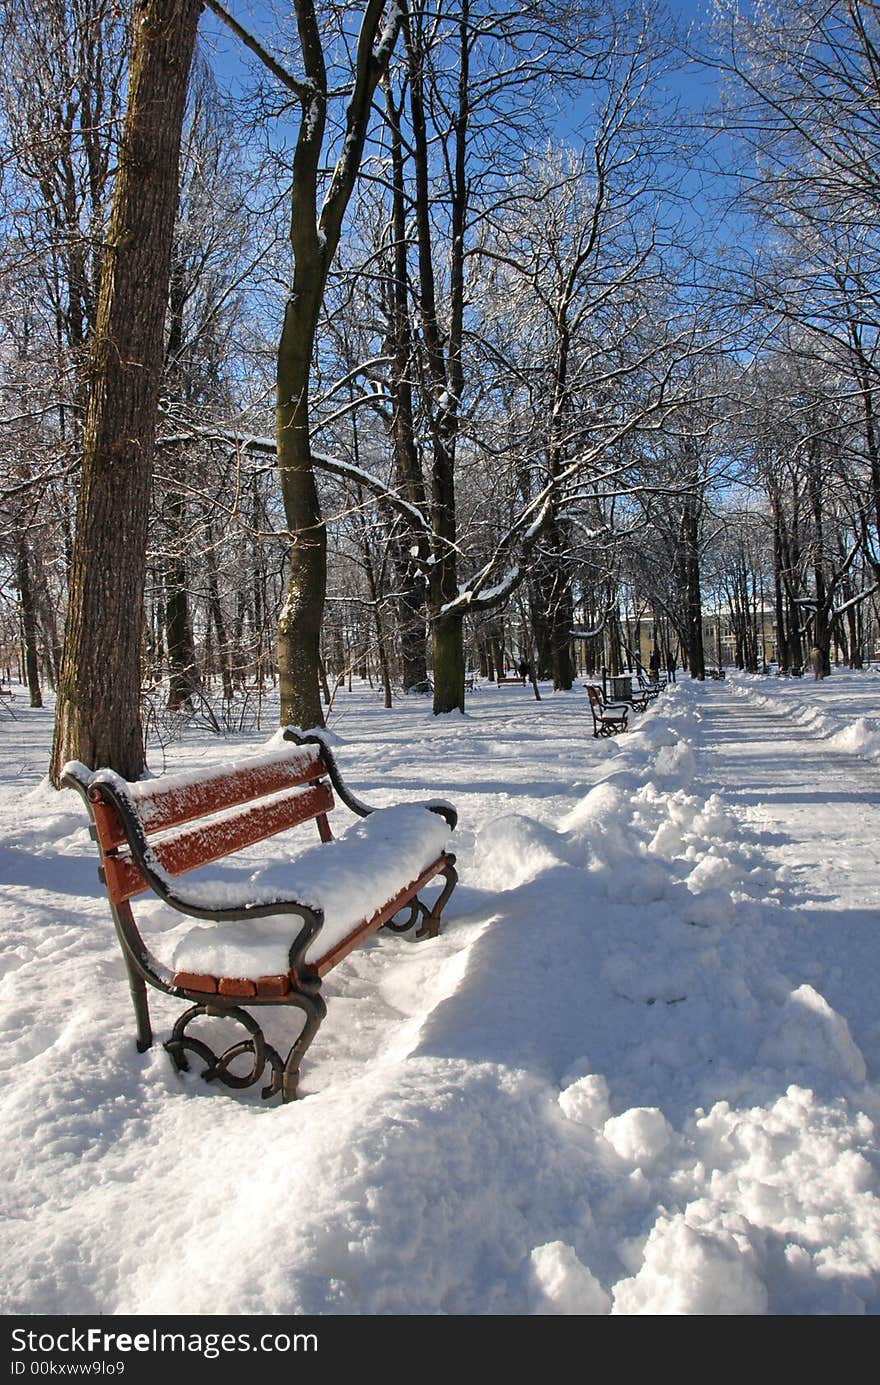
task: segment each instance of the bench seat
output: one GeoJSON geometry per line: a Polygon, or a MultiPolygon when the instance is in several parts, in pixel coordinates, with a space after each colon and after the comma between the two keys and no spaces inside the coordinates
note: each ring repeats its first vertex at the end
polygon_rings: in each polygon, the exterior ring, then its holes
{"type": "MultiPolygon", "coordinates": [[[[262,868],[206,867],[177,884],[177,895],[184,902],[217,898],[225,908],[270,902],[275,898],[294,898],[310,908],[323,910],[323,927],[304,955],[304,961],[320,972],[320,962],[399,894],[402,886],[411,887],[442,854],[452,833],[447,820],[419,805],[398,805],[375,811],[334,840],[308,849],[291,863],[275,862],[262,868]]],[[[290,949],[299,928],[289,913],[235,921],[212,922],[191,928],[175,947],[171,963],[177,972],[246,979],[287,972],[290,949]]]]}

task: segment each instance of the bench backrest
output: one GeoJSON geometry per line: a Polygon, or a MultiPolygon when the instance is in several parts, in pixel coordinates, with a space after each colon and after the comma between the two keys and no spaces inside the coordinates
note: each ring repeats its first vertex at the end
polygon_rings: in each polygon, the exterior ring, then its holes
{"type": "Polygon", "coordinates": [[[101,871],[111,902],[118,905],[152,887],[137,861],[144,858],[168,876],[179,876],[301,823],[315,819],[322,840],[329,841],[333,834],[325,815],[335,806],[328,767],[321,747],[292,745],[199,777],[173,776],[155,782],[131,784],[106,769],[93,773],[78,765],[65,766],[64,782],[78,789],[87,801],[102,859],[101,871]]]}
{"type": "Polygon", "coordinates": [[[604,695],[602,689],[595,685],[585,685],[588,695],[595,725],[603,724],[626,725],[628,713],[626,704],[613,704],[614,711],[610,711],[604,695]]]}

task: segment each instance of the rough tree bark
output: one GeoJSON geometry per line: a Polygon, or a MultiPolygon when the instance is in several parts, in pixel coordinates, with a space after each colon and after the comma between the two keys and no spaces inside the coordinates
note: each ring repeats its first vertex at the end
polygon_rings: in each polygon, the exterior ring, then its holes
{"type": "Polygon", "coordinates": [[[107,247],[102,267],[84,439],[83,468],[71,571],[69,607],[50,773],[55,784],[67,759],[109,766],[127,778],[136,780],[145,765],[139,704],[141,639],[148,509],[174,222],[178,197],[178,166],[182,121],[201,0],[138,0],[133,15],[127,112],[120,150],[107,247]]]}
{"type": "Polygon", "coordinates": [[[692,677],[699,680],[705,680],[705,665],[702,632],[702,615],[700,582],[699,537],[700,509],[696,495],[686,495],[683,507],[679,532],[680,546],[680,577],[684,605],[686,648],[689,670],[692,677]]]}
{"type": "Polygon", "coordinates": [[[428,377],[433,399],[430,422],[432,446],[432,555],[428,592],[431,615],[435,715],[464,707],[465,670],[462,611],[446,609],[458,596],[455,465],[463,375],[464,248],[468,190],[466,148],[469,111],[469,4],[463,3],[460,9],[458,103],[453,119],[454,147],[451,164],[450,210],[449,321],[446,344],[439,324],[432,242],[431,205],[428,176],[428,134],[424,103],[426,56],[420,16],[414,14],[403,22],[409,80],[415,184],[415,224],[418,254],[419,303],[428,377]]]}

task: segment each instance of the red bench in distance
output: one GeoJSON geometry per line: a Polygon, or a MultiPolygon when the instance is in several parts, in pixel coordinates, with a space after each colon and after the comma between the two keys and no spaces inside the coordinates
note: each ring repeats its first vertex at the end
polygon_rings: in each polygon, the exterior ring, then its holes
{"type": "Polygon", "coordinates": [[[626,705],[606,703],[600,688],[590,684],[586,685],[594,727],[593,734],[594,738],[614,736],[626,730],[628,725],[628,709],[626,705]]]}

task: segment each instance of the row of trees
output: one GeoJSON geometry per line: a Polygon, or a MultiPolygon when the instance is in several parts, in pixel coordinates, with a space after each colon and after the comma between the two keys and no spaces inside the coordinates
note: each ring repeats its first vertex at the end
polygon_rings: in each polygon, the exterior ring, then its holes
{"type": "MultiPolygon", "coordinates": [[[[572,631],[602,633],[642,613],[703,677],[703,602],[727,603],[745,665],[756,661],[755,592],[775,608],[782,668],[802,665],[806,640],[861,658],[871,638],[880,515],[878,391],[877,5],[833,4],[815,24],[803,0],[763,9],[758,22],[718,5],[713,36],[688,55],[725,73],[724,106],[686,120],[667,93],[684,48],[661,15],[599,3],[501,6],[467,0],[293,8],[297,31],[249,32],[215,0],[212,43],[228,32],[253,66],[236,99],[221,95],[203,54],[190,70],[188,107],[160,124],[181,139],[159,151],[175,226],[160,265],[157,205],[118,210],[137,86],[120,7],[98,0],[11,2],[3,22],[4,163],[0,273],[0,559],[6,567],[0,629],[21,639],[34,698],[40,665],[60,690],[55,766],[70,754],[137,774],[143,756],[137,704],[141,683],[162,681],[170,706],[186,705],[216,676],[228,701],[246,682],[280,678],[283,719],[318,725],[335,675],[370,662],[387,690],[432,687],[436,712],[463,706],[466,666],[524,657],[560,688],[572,686],[572,631]],[[698,223],[694,173],[719,151],[735,193],[727,212],[737,245],[698,223]],[[153,390],[133,397],[148,423],[125,426],[101,373],[115,362],[153,390]],[[109,272],[139,247],[147,261],[123,277],[143,298],[126,306],[109,272]],[[154,367],[122,331],[152,320],[154,367]],[[90,477],[90,447],[105,457],[101,512],[90,477]],[[96,441],[95,409],[101,402],[115,437],[96,441]],[[102,300],[125,320],[109,329],[100,316],[102,300]]],[[[182,0],[163,0],[165,21],[140,4],[133,35],[196,23],[182,0]]],[[[172,54],[178,76],[191,65],[178,32],[172,54]]]]}

